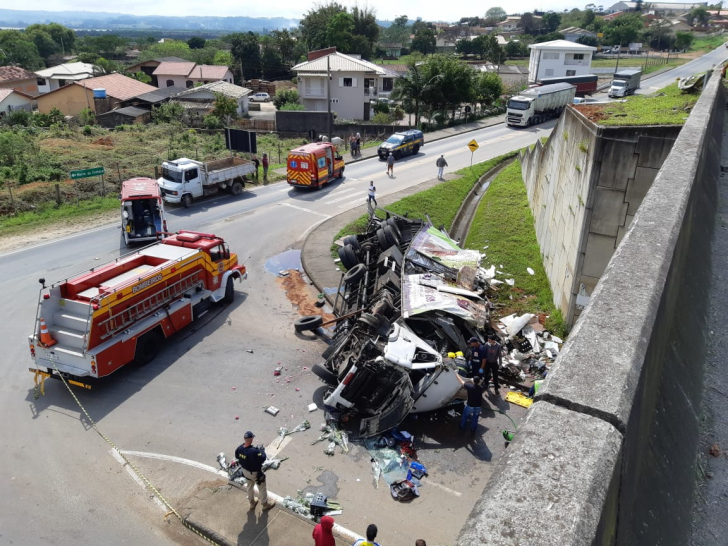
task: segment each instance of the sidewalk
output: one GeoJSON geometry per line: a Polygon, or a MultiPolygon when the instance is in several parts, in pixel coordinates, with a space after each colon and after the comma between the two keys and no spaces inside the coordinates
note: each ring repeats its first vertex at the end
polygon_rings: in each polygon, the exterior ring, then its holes
{"type": "MultiPolygon", "coordinates": [[[[436,131],[425,133],[425,147],[428,142],[432,142],[460,134],[475,131],[492,126],[500,124],[505,122],[505,114],[496,116],[436,131]]],[[[345,152],[344,157],[347,165],[375,157],[377,156],[377,147],[362,148],[361,154],[355,158],[351,158],[349,154],[345,152]]],[[[287,173],[287,168],[283,167],[273,170],[278,174],[285,176],[287,173]]]]}

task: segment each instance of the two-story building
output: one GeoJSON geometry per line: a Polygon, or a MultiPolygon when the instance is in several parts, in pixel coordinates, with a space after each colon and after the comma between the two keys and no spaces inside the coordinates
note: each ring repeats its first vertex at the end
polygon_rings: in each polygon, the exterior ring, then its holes
{"type": "Polygon", "coordinates": [[[34,96],[38,94],[38,88],[36,80],[36,76],[34,73],[17,66],[2,66],[0,69],[0,89],[9,89],[16,90],[29,95],[34,96]]]}
{"type": "Polygon", "coordinates": [[[51,92],[68,84],[94,77],[94,65],[89,63],[75,62],[73,63],[66,63],[35,72],[37,79],[38,92],[42,94],[51,92]]]}
{"type": "Polygon", "coordinates": [[[367,61],[338,52],[333,48],[308,53],[308,60],[293,67],[298,79],[298,90],[301,103],[310,111],[327,111],[327,101],[331,100],[331,111],[336,113],[339,119],[369,120],[371,116],[371,99],[388,98],[393,88],[397,74],[367,61]]]}
{"type": "Polygon", "coordinates": [[[233,74],[227,66],[213,65],[199,65],[193,62],[163,62],[154,70],[153,74],[157,79],[159,88],[174,87],[192,88],[196,84],[206,84],[218,81],[224,81],[233,85],[233,74]]]}
{"type": "Polygon", "coordinates": [[[547,78],[582,76],[589,75],[591,71],[591,61],[596,48],[564,40],[555,40],[547,42],[529,45],[530,52],[529,71],[529,83],[535,83],[547,78]]]}

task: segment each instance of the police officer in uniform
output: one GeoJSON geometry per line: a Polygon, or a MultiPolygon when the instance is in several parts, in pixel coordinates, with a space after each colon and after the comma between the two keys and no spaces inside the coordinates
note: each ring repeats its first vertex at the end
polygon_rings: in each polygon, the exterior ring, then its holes
{"type": "Polygon", "coordinates": [[[468,341],[468,345],[470,349],[470,366],[472,377],[478,376],[482,377],[484,373],[485,363],[485,348],[476,337],[471,337],[468,341]]]}
{"type": "Polygon", "coordinates": [[[254,493],[255,484],[258,486],[259,496],[263,510],[268,510],[274,507],[276,502],[268,499],[266,481],[266,477],[262,470],[262,466],[267,457],[263,448],[252,445],[254,434],[250,431],[246,431],[244,435],[244,443],[237,448],[235,452],[235,456],[239,461],[243,470],[243,475],[247,481],[247,494],[250,505],[250,509],[254,510],[258,502],[255,498],[254,493]]]}

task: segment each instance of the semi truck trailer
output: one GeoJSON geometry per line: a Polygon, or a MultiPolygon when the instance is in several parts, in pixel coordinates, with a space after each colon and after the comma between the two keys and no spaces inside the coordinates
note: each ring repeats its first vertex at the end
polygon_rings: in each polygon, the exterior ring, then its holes
{"type": "Polygon", "coordinates": [[[527,89],[510,99],[507,104],[506,122],[510,126],[518,126],[527,127],[560,116],[566,106],[572,103],[575,96],[576,87],[567,83],[558,83],[549,85],[527,89]]]}

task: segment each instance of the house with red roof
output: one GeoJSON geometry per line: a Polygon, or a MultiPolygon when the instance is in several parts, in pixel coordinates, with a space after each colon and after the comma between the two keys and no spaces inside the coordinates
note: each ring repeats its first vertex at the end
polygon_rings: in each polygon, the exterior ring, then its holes
{"type": "Polygon", "coordinates": [[[197,84],[206,84],[218,81],[224,81],[233,85],[233,74],[227,66],[211,65],[199,65],[193,62],[163,62],[154,70],[153,75],[157,78],[159,88],[174,87],[192,88],[197,84]]]}
{"type": "Polygon", "coordinates": [[[0,66],[0,89],[13,89],[34,96],[38,94],[37,78],[34,73],[17,66],[0,66]]]}
{"type": "Polygon", "coordinates": [[[37,97],[38,109],[41,113],[49,113],[53,108],[57,108],[65,115],[76,115],[87,108],[97,115],[105,113],[121,105],[121,103],[139,95],[157,90],[152,86],[117,73],[97,77],[74,82],[37,97]]]}

